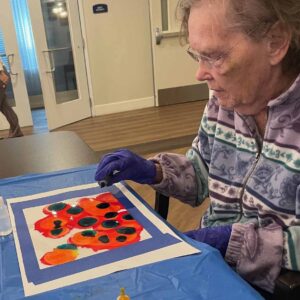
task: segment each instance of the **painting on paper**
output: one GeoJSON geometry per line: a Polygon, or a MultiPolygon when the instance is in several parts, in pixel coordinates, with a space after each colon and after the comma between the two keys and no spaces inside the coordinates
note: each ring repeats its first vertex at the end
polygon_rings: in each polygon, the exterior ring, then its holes
{"type": "Polygon", "coordinates": [[[42,211],[45,216],[37,220],[34,224],[34,230],[39,232],[47,240],[46,244],[50,244],[49,239],[55,240],[56,247],[44,254],[39,260],[45,265],[56,265],[66,263],[75,260],[85,252],[84,249],[89,249],[95,252],[117,248],[126,246],[133,243],[138,242],[141,238],[142,227],[125,208],[109,191],[92,197],[88,197],[80,198],[76,201],[57,202],[43,207],[42,211]]]}
{"type": "Polygon", "coordinates": [[[180,256],[200,252],[185,242],[166,224],[154,213],[140,197],[125,184],[119,183],[104,189],[100,189],[97,183],[92,183],[69,187],[7,200],[13,227],[13,232],[24,290],[26,296],[32,295],[73,284],[103,276],[116,272],[180,256]]]}

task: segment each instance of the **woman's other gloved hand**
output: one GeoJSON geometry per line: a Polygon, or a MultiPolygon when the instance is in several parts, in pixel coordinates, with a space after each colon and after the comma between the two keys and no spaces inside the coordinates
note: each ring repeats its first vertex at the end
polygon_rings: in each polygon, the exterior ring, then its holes
{"type": "Polygon", "coordinates": [[[207,244],[219,250],[223,257],[225,256],[227,248],[231,234],[232,229],[232,225],[225,225],[221,226],[211,227],[201,228],[199,229],[186,232],[185,233],[187,236],[193,239],[207,244]]]}
{"type": "Polygon", "coordinates": [[[150,160],[147,160],[129,150],[125,149],[122,149],[115,152],[105,155],[101,160],[98,165],[95,176],[95,181],[100,181],[105,180],[108,176],[110,180],[108,184],[109,185],[116,183],[123,180],[130,180],[134,181],[138,183],[147,184],[152,184],[155,182],[156,172],[156,167],[154,162],[150,160]]]}

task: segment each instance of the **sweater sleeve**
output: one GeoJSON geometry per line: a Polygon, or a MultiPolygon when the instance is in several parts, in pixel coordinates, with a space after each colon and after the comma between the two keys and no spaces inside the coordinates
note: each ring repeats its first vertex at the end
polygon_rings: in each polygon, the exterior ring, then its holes
{"type": "Polygon", "coordinates": [[[163,172],[163,179],[159,184],[151,185],[154,189],[165,195],[172,196],[194,207],[200,205],[208,195],[208,173],[207,168],[201,156],[199,149],[199,134],[194,140],[192,144],[192,148],[188,150],[186,156],[177,154],[167,153],[161,153],[150,159],[153,161],[160,164],[163,172]]]}
{"type": "Polygon", "coordinates": [[[176,154],[166,153],[161,153],[150,159],[161,165],[163,176],[163,180],[158,184],[152,186],[154,189],[165,195],[172,196],[192,206],[199,206],[208,196],[208,171],[207,158],[210,153],[208,138],[208,135],[203,131],[202,124],[206,117],[207,107],[205,108],[198,134],[192,143],[192,147],[187,152],[185,156],[176,154]]]}
{"type": "Polygon", "coordinates": [[[153,161],[160,164],[162,169],[163,175],[162,181],[158,184],[152,185],[155,190],[165,195],[172,196],[180,200],[193,206],[197,206],[197,182],[194,169],[192,163],[183,155],[176,154],[170,153],[161,153],[150,159],[153,161]]]}
{"type": "Polygon", "coordinates": [[[278,277],[282,264],[283,242],[283,234],[282,227],[274,223],[262,228],[253,223],[243,224],[237,223],[232,225],[232,231],[225,257],[226,261],[235,268],[238,273],[249,282],[270,292],[273,292],[276,278],[278,277]]]}

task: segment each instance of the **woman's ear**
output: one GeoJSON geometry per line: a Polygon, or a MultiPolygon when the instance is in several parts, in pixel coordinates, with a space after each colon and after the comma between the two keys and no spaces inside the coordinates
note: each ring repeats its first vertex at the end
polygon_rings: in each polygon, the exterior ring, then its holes
{"type": "Polygon", "coordinates": [[[279,21],[274,24],[271,27],[267,34],[267,40],[268,50],[270,62],[272,65],[276,65],[280,63],[283,59],[287,53],[290,45],[291,39],[291,31],[288,26],[279,21]]]}

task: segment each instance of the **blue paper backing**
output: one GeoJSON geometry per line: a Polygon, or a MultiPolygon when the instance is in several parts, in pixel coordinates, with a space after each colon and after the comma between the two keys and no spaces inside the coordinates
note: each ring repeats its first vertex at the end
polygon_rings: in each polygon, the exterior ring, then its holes
{"type": "Polygon", "coordinates": [[[164,234],[138,210],[120,190],[115,186],[100,190],[99,187],[90,188],[74,191],[60,193],[55,195],[11,204],[15,219],[16,228],[22,254],[25,271],[28,282],[32,282],[35,284],[39,284],[84,271],[138,255],[142,254],[181,242],[182,241],[169,234],[164,234]],[[23,211],[24,209],[38,206],[47,205],[77,197],[82,197],[108,191],[112,193],[124,206],[130,213],[150,234],[151,238],[133,244],[103,252],[60,265],[49,267],[44,269],[40,269],[33,245],[25,217],[23,211]]]}

